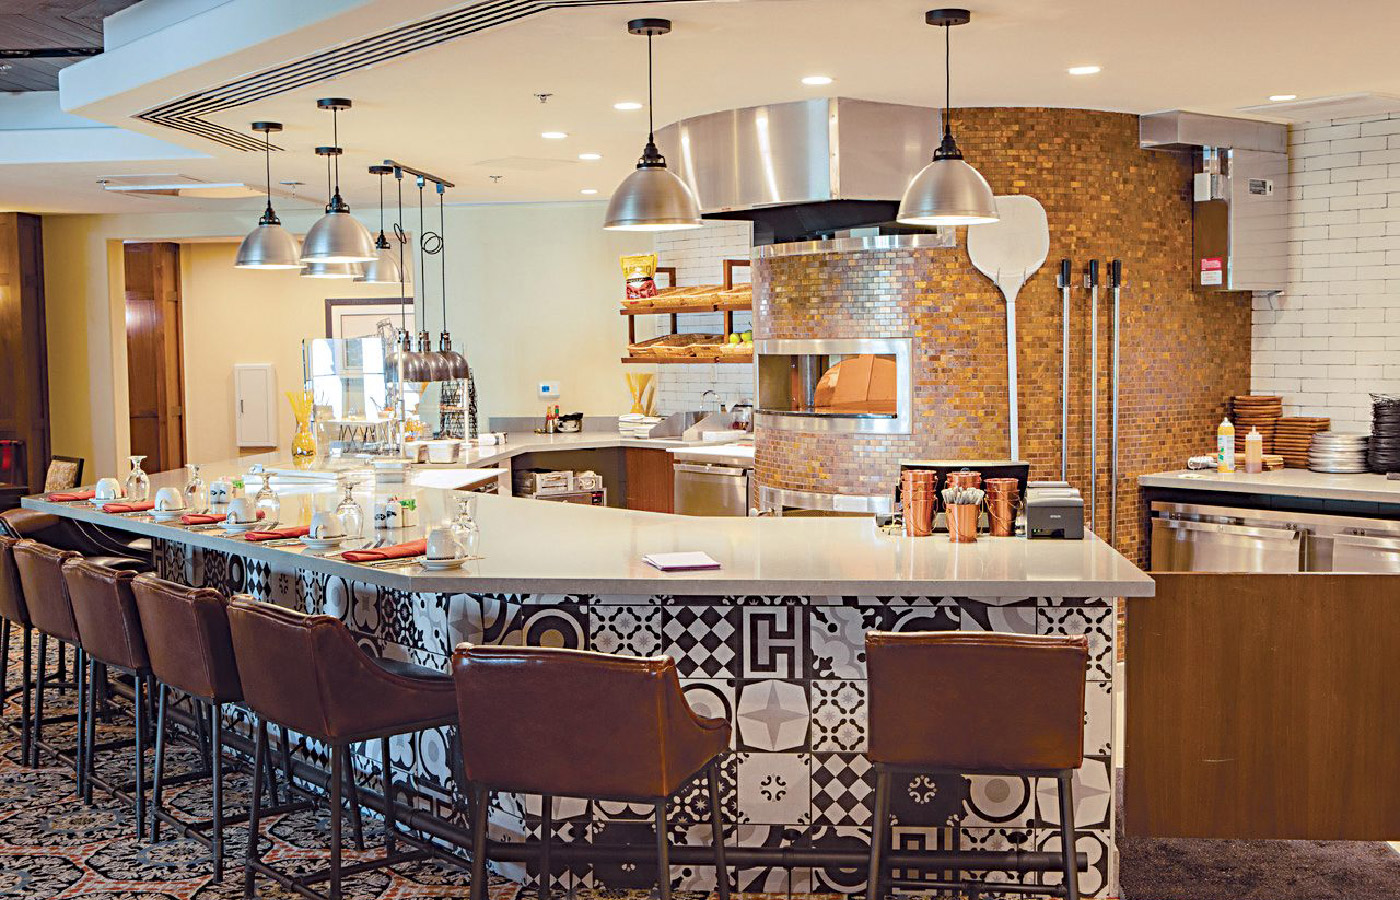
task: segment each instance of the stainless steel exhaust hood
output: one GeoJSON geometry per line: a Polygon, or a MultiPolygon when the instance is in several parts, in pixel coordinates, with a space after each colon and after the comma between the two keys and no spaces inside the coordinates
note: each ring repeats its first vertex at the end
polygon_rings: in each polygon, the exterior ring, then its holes
{"type": "Polygon", "coordinates": [[[754,220],[756,240],[759,244],[824,238],[852,228],[881,225],[891,232],[929,231],[893,225],[898,204],[911,179],[928,163],[938,142],[938,109],[840,98],[826,98],[729,110],[682,120],[658,131],[657,142],[675,170],[694,189],[705,218],[754,220]]]}

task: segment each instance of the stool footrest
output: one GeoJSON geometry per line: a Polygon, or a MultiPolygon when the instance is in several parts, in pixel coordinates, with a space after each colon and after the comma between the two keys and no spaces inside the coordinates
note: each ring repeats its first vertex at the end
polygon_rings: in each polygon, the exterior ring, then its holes
{"type": "Polygon", "coordinates": [[[901,879],[886,879],[887,886],[894,888],[903,888],[924,893],[932,891],[957,890],[961,892],[976,891],[987,894],[1000,894],[1013,893],[1039,896],[1065,897],[1066,890],[1062,885],[1023,885],[1011,883],[996,883],[966,880],[935,880],[901,879]]]}

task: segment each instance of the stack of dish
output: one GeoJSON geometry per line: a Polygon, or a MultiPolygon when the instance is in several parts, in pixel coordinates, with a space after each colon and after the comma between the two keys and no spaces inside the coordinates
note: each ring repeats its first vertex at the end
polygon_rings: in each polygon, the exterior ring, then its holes
{"type": "Polygon", "coordinates": [[[1323,417],[1288,417],[1279,419],[1276,425],[1272,451],[1282,457],[1286,466],[1294,468],[1308,468],[1308,455],[1313,435],[1330,429],[1330,419],[1323,417]]]}
{"type": "Polygon", "coordinates": [[[1370,439],[1369,434],[1327,431],[1313,436],[1308,455],[1308,468],[1314,472],[1334,474],[1359,474],[1369,471],[1367,455],[1370,439]]]}
{"type": "Polygon", "coordinates": [[[1373,432],[1369,450],[1368,464],[1370,471],[1380,474],[1387,474],[1400,471],[1400,397],[1376,394],[1372,394],[1373,408],[1373,432]]]}
{"type": "Polygon", "coordinates": [[[1263,395],[1240,395],[1232,398],[1234,418],[1236,448],[1242,448],[1246,438],[1252,428],[1257,430],[1263,439],[1263,449],[1265,453],[1272,453],[1275,427],[1282,414],[1282,400],[1281,396],[1263,395]]]}

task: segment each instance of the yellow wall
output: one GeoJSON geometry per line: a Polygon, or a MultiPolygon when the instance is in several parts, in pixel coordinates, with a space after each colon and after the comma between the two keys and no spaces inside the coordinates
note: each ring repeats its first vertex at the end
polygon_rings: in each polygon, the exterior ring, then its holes
{"type": "MultiPolygon", "coordinates": [[[[324,298],[331,296],[391,296],[392,286],[359,286],[302,279],[289,272],[241,272],[232,268],[233,243],[256,221],[256,212],[44,216],[46,290],[54,453],[86,457],[88,478],[125,473],[127,448],[126,363],[121,266],[122,240],[182,241],[188,457],[194,462],[234,456],[231,381],[234,362],[271,362],[276,365],[280,392],[300,381],[300,340],[324,334],[324,298]],[[184,243],[190,240],[224,239],[216,243],[184,243]]],[[[616,415],[630,406],[619,358],[626,353],[626,323],[616,312],[622,286],[618,255],[651,251],[652,239],[644,234],[616,234],[602,230],[602,205],[580,203],[448,207],[448,316],[457,349],[467,354],[476,374],[482,425],[489,416],[542,414],[544,404],[536,395],[538,381],[557,380],[564,386],[560,406],[590,415],[616,415]]],[[[426,283],[427,316],[418,318],[436,335],[441,329],[441,282],[436,259],[428,258],[426,283]]],[[[286,227],[303,234],[321,212],[308,203],[306,209],[278,209],[286,227]]],[[[290,414],[279,417],[283,449],[290,439],[290,414]]],[[[364,222],[378,221],[375,210],[356,210],[364,222]]]]}

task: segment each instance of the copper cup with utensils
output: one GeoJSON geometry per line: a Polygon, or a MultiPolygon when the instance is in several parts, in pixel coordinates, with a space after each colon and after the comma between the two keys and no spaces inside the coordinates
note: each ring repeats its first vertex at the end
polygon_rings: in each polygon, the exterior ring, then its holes
{"type": "Polygon", "coordinates": [[[971,543],[977,541],[981,508],[981,504],[950,504],[945,507],[945,515],[951,543],[971,543]]]}
{"type": "Polygon", "coordinates": [[[1002,537],[1010,537],[1015,535],[1016,520],[1020,500],[1018,479],[1013,478],[988,478],[984,484],[989,521],[989,532],[991,536],[1002,537]]]}

